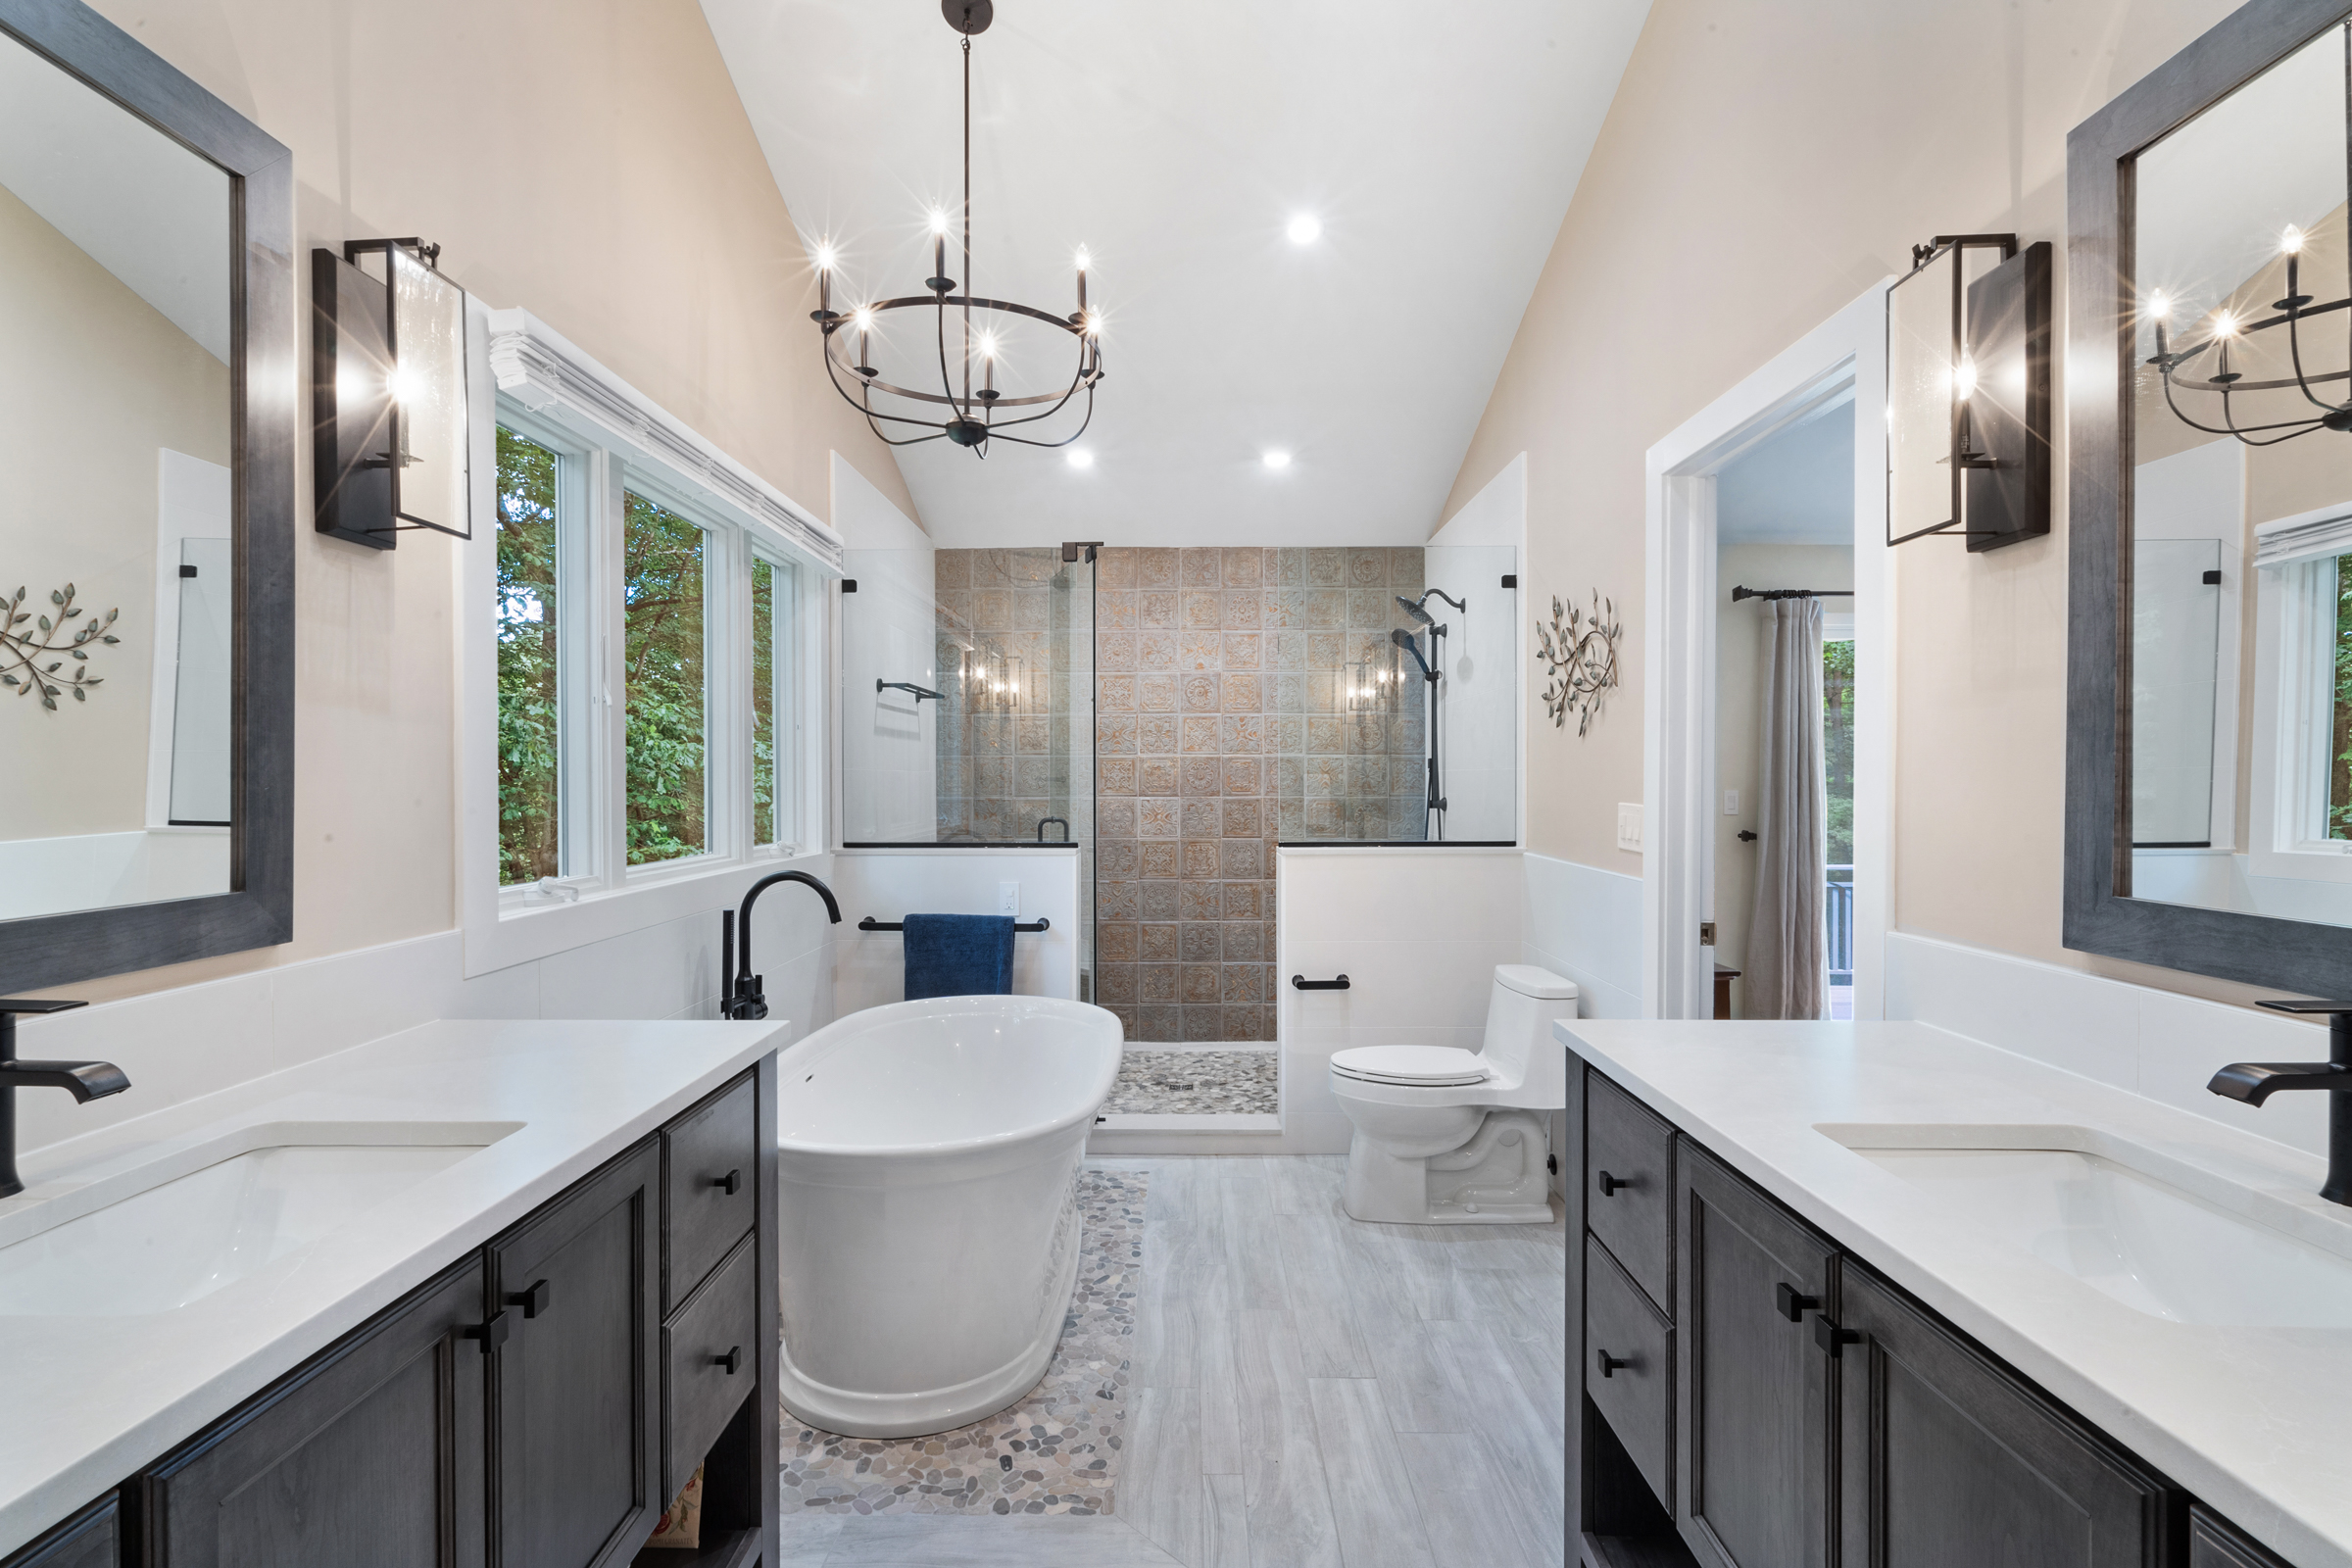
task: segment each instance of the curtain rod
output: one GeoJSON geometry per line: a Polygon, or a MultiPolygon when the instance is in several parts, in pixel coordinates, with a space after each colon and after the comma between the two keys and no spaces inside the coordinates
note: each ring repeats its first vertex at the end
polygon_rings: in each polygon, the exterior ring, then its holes
{"type": "Polygon", "coordinates": [[[1757,590],[1736,585],[1731,596],[1734,603],[1746,599],[1781,600],[1807,597],[1821,598],[1832,597],[1853,597],[1854,590],[1781,589],[1769,590],[1757,590]]]}

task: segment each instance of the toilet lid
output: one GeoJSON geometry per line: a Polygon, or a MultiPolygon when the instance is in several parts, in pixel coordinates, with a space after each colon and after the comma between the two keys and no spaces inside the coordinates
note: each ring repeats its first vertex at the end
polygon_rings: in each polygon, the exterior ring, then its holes
{"type": "Polygon", "coordinates": [[[1343,1076],[1380,1083],[1436,1087],[1469,1086],[1485,1081],[1488,1075],[1479,1055],[1462,1049],[1414,1045],[1357,1047],[1336,1053],[1331,1059],[1333,1070],[1343,1076]]]}

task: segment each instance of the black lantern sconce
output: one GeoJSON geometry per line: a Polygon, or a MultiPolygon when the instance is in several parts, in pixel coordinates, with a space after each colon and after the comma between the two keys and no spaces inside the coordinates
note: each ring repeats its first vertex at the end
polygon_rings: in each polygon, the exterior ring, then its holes
{"type": "Polygon", "coordinates": [[[2040,241],[2021,251],[2014,234],[1939,236],[1913,251],[1914,270],[1888,288],[1886,299],[1887,542],[1890,546],[1935,534],[1964,535],[1970,552],[1988,550],[2049,533],[2051,493],[2051,245],[2040,241]]]}
{"type": "Polygon", "coordinates": [[[440,247],[410,238],[348,241],[341,256],[321,248],[313,252],[313,387],[318,531],[382,551],[395,548],[398,532],[430,529],[469,540],[468,419],[466,351],[466,294],[436,270],[440,247]]]}

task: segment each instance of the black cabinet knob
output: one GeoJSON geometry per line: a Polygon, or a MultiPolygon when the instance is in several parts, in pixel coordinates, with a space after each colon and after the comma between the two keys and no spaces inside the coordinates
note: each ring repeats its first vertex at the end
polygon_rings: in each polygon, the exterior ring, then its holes
{"type": "Polygon", "coordinates": [[[739,1192],[741,1185],[741,1173],[739,1169],[732,1169],[723,1176],[713,1179],[711,1185],[724,1191],[727,1196],[733,1197],[739,1192]]]}
{"type": "Polygon", "coordinates": [[[522,1291],[508,1294],[505,1298],[506,1305],[521,1308],[525,1319],[534,1319],[548,1310],[550,1303],[550,1289],[548,1280],[539,1279],[522,1291]]]}
{"type": "Polygon", "coordinates": [[[1815,1321],[1815,1337],[1818,1348],[1833,1358],[1840,1357],[1842,1346],[1859,1342],[1862,1337],[1859,1333],[1840,1328],[1826,1316],[1816,1316],[1815,1321]]]}
{"type": "Polygon", "coordinates": [[[733,1347],[722,1355],[713,1356],[713,1363],[723,1367],[728,1375],[732,1376],[740,1369],[743,1359],[741,1347],[733,1347]]]}
{"type": "Polygon", "coordinates": [[[1822,1303],[1817,1296],[1801,1294],[1785,1281],[1776,1285],[1776,1303],[1778,1312],[1792,1323],[1801,1322],[1805,1311],[1818,1309],[1822,1303]]]}
{"type": "Polygon", "coordinates": [[[1596,1174],[1596,1183],[1598,1190],[1603,1197],[1612,1197],[1619,1189],[1628,1189],[1636,1185],[1633,1179],[1615,1177],[1605,1169],[1596,1174]]]}
{"type": "Polygon", "coordinates": [[[1602,1378],[1613,1378],[1615,1370],[1629,1367],[1633,1364],[1630,1359],[1614,1357],[1603,1348],[1595,1350],[1595,1364],[1602,1378]]]}
{"type": "Polygon", "coordinates": [[[464,1337],[477,1341],[483,1354],[487,1355],[505,1344],[512,1330],[511,1313],[501,1310],[480,1324],[464,1329],[464,1337]]]}

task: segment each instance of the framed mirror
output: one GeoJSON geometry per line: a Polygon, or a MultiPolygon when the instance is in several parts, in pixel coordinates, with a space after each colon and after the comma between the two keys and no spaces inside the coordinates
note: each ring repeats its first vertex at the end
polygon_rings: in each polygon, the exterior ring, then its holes
{"type": "Polygon", "coordinates": [[[0,0],[0,996],[283,942],[291,937],[292,567],[296,390],[290,153],[270,137],[88,8],[56,0],[0,0]]]}

